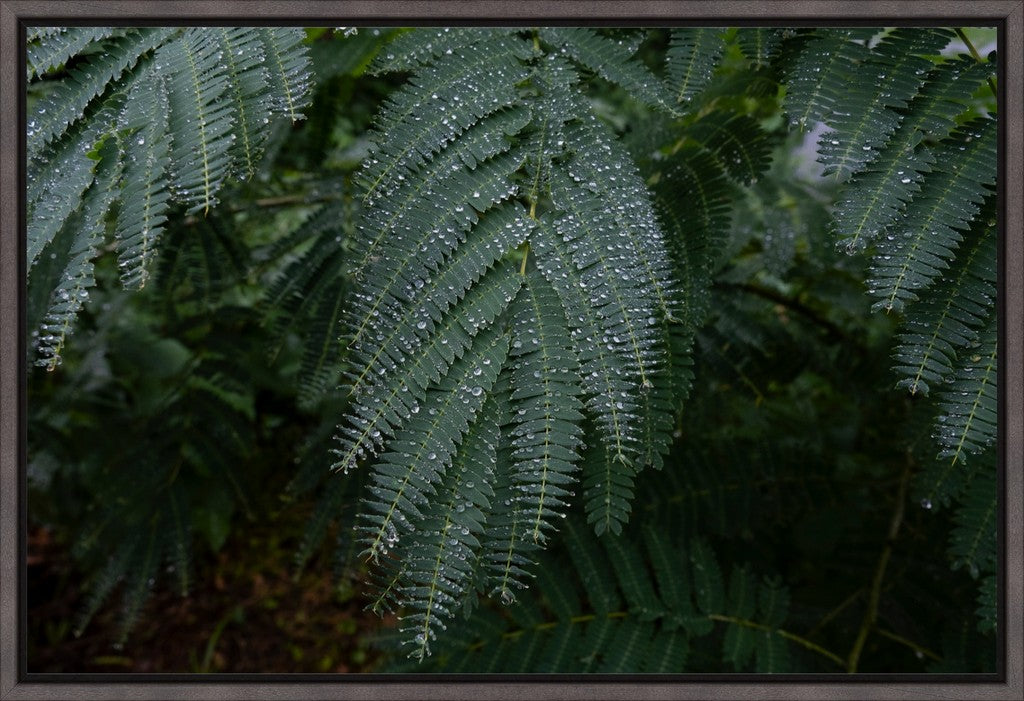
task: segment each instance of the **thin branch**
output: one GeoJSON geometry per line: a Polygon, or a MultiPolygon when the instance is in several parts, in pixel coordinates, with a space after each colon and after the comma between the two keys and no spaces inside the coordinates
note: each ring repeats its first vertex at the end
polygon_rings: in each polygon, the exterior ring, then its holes
{"type": "Polygon", "coordinates": [[[817,311],[800,301],[782,294],[774,290],[749,283],[724,283],[718,282],[717,286],[725,286],[746,292],[783,306],[799,314],[828,332],[829,336],[836,340],[842,340],[848,342],[854,342],[852,338],[840,327],[817,311]]]}
{"type": "Polygon", "coordinates": [[[847,660],[847,671],[855,674],[866,639],[875,627],[878,615],[878,609],[887,566],[904,516],[907,491],[913,464],[909,459],[902,475],[893,515],[891,519],[887,538],[878,561],[869,594],[868,605],[859,632],[847,660]]]}
{"type": "Polygon", "coordinates": [[[773,632],[786,639],[796,643],[831,660],[841,667],[845,667],[846,663],[841,657],[805,638],[781,629],[777,629],[744,619],[716,614],[708,614],[708,618],[715,621],[725,622],[767,632],[773,632]]]}
{"type": "Polygon", "coordinates": [[[941,657],[931,650],[893,632],[882,628],[876,627],[874,630],[880,635],[903,645],[913,650],[920,655],[936,661],[941,661],[941,657]]]}
{"type": "MultiPolygon", "coordinates": [[[[979,63],[985,63],[985,61],[968,38],[961,28],[956,28],[955,32],[960,39],[966,46],[972,57],[979,63]]],[[[988,77],[987,81],[993,95],[998,99],[998,93],[995,83],[991,77],[988,77]]]]}

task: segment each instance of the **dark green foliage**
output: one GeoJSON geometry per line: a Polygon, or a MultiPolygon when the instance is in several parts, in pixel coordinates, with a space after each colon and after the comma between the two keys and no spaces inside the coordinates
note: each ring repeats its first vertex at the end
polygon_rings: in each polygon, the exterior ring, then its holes
{"type": "MultiPolygon", "coordinates": [[[[937,394],[937,407],[920,412],[935,417],[922,422],[924,467],[913,488],[921,504],[928,509],[959,503],[951,554],[977,577],[978,571],[992,571],[975,563],[980,534],[993,534],[991,518],[995,503],[993,442],[996,434],[996,339],[995,288],[997,229],[994,215],[997,123],[989,114],[979,115],[975,97],[980,85],[994,91],[993,64],[965,56],[937,59],[935,55],[954,37],[947,29],[896,29],[868,49],[840,31],[807,41],[795,62],[787,85],[795,95],[790,107],[806,100],[807,108],[794,120],[806,128],[811,120],[823,120],[834,130],[822,137],[820,155],[828,173],[853,176],[840,196],[831,227],[842,249],[854,254],[874,244],[867,286],[875,309],[903,314],[894,354],[897,387],[913,394],[937,394]],[[813,70],[812,52],[824,52],[835,63],[835,71],[813,70]],[[846,75],[847,84],[841,92],[839,78],[846,75]]],[[[982,625],[991,630],[992,607],[982,604],[982,625]]],[[[992,602],[992,580],[986,578],[982,598],[992,602]]],[[[991,102],[980,111],[995,111],[991,102]]]]}
{"type": "Polygon", "coordinates": [[[817,30],[810,39],[804,42],[788,73],[786,85],[787,90],[784,106],[791,124],[805,130],[813,127],[818,122],[827,122],[835,110],[845,105],[847,82],[850,75],[856,72],[857,65],[866,58],[868,51],[862,42],[876,32],[870,29],[857,29],[835,28],[817,30]]]}
{"type": "Polygon", "coordinates": [[[538,577],[538,593],[511,619],[486,608],[451,630],[428,667],[434,671],[453,672],[484,669],[490,672],[542,671],[547,672],[583,671],[605,673],[676,673],[686,670],[691,647],[708,644],[703,638],[724,628],[724,650],[738,670],[784,671],[788,644],[775,632],[787,618],[788,594],[777,583],[758,584],[744,568],[733,568],[729,595],[706,601],[699,593],[712,572],[719,578],[717,560],[707,544],[696,540],[684,546],[650,530],[643,539],[619,536],[598,542],[581,522],[567,521],[564,531],[574,546],[568,552],[575,574],[559,578],[551,575],[553,570],[566,571],[552,555],[544,554],[538,577]],[[656,581],[650,578],[651,569],[659,575],[656,581]]]}
{"type": "Polygon", "coordinates": [[[636,99],[651,106],[675,113],[674,101],[663,85],[641,62],[632,57],[637,47],[604,37],[593,30],[582,28],[547,28],[540,31],[541,38],[552,46],[558,47],[582,65],[609,81],[620,86],[636,99]]]}
{"type": "Polygon", "coordinates": [[[936,426],[938,442],[941,447],[940,457],[949,460],[953,465],[968,462],[968,455],[979,453],[996,438],[997,397],[997,329],[993,316],[980,333],[977,346],[969,350],[955,372],[952,380],[940,395],[940,412],[936,426]]]}
{"type": "Polygon", "coordinates": [[[996,607],[996,227],[994,106],[985,94],[992,64],[937,54],[952,36],[947,29],[469,28],[379,30],[270,28],[30,30],[30,111],[42,107],[29,175],[29,326],[49,368],[66,352],[66,368],[32,375],[32,490],[53,490],[39,519],[69,525],[77,563],[91,576],[82,626],[116,593],[123,595],[122,641],[168,566],[180,592],[193,587],[191,562],[238,544],[239,522],[280,513],[279,494],[302,525],[283,537],[299,572],[331,562],[344,583],[367,582],[369,609],[384,614],[394,670],[461,672],[825,672],[990,669],[996,607]],[[800,159],[800,133],[822,122],[819,177],[800,159]],[[134,449],[105,444],[85,461],[76,453],[100,428],[133,437],[134,449]],[[67,330],[81,311],[81,346],[66,347],[67,330]],[[117,280],[142,292],[130,299],[111,290],[117,280]]]}

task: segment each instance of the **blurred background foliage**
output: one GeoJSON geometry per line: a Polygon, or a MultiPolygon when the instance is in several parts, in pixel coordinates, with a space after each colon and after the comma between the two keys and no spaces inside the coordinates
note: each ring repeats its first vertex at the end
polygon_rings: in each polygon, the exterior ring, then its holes
{"type": "MultiPolygon", "coordinates": [[[[403,75],[371,76],[364,72],[394,29],[307,29],[316,88],[304,122],[277,124],[256,179],[229,186],[208,216],[171,213],[152,281],[140,293],[121,290],[114,251],[106,251],[96,267],[97,282],[59,369],[29,368],[29,669],[33,671],[423,671],[394,652],[393,620],[363,611],[364,568],[349,537],[364,470],[343,479],[328,472],[334,428],[347,400],[338,387],[343,349],[333,330],[347,291],[344,263],[358,203],[350,180],[368,151],[367,130],[382,100],[405,80],[403,75]]],[[[753,125],[747,148],[765,161],[751,176],[717,180],[709,267],[695,271],[707,317],[696,333],[692,386],[663,469],[639,477],[633,520],[617,546],[641,553],[652,528],[678,553],[697,539],[728,576],[776,583],[789,593],[785,658],[772,671],[842,672],[857,646],[855,668],[863,672],[992,671],[996,634],[978,627],[976,571],[951,567],[955,511],[921,508],[913,479],[935,455],[928,436],[935,400],[894,392],[891,351],[898,320],[870,312],[864,289],[869,256],[838,253],[827,231],[838,186],[819,177],[808,136],[788,131],[778,75],[744,51],[744,34],[726,30],[725,53],[700,104],[681,123],[662,119],[596,76],[589,84],[596,108],[631,148],[665,218],[685,223],[688,212],[668,178],[678,132],[709,115],[744,118],[753,125]]],[[[603,558],[612,545],[568,521],[571,534],[543,555],[539,581],[512,607],[485,606],[451,629],[426,668],[442,671],[627,671],[657,639],[630,647],[619,668],[598,658],[554,665],[546,636],[563,617],[558,597],[576,601],[585,625],[600,596],[617,596],[607,572],[602,593],[578,566],[559,582],[545,580],[585,544],[603,558]]],[[[725,672],[767,668],[757,652],[729,654],[736,640],[725,626],[711,633],[717,642],[689,648],[685,670],[725,672]]],[[[656,69],[668,43],[668,32],[654,30],[640,46],[639,56],[656,69]]],[[[972,27],[966,33],[977,47],[994,42],[993,32],[972,27]]],[[[986,87],[977,91],[974,114],[995,109],[986,87]]],[[[46,80],[28,98],[46,95],[46,80]]]]}

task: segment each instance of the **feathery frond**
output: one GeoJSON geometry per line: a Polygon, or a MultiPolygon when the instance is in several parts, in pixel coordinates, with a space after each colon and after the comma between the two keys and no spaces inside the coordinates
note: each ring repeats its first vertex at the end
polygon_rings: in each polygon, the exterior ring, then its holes
{"type": "Polygon", "coordinates": [[[936,285],[927,299],[912,306],[898,339],[895,353],[897,374],[904,376],[896,386],[927,395],[931,386],[940,386],[947,381],[959,354],[976,342],[978,330],[991,310],[996,293],[996,271],[993,264],[996,259],[995,195],[991,195],[985,208],[986,216],[979,218],[969,233],[966,246],[960,250],[951,270],[936,285]]]}
{"type": "Polygon", "coordinates": [[[711,80],[716,67],[726,47],[720,28],[678,28],[672,30],[669,47],[666,58],[666,75],[668,86],[675,98],[675,104],[691,105],[711,80]]]}
{"type": "Polygon", "coordinates": [[[607,80],[620,86],[636,99],[646,104],[663,109],[670,114],[675,114],[675,103],[663,84],[638,60],[632,57],[634,48],[602,35],[591,29],[578,27],[540,29],[540,38],[553,47],[557,47],[578,62],[607,80]]]}
{"type": "Polygon", "coordinates": [[[743,662],[737,668],[768,672],[785,671],[789,644],[777,631],[788,616],[788,591],[774,580],[759,584],[742,568],[733,568],[729,596],[720,596],[707,611],[697,609],[701,572],[718,571],[717,563],[707,544],[696,540],[683,550],[663,533],[647,530],[644,539],[621,536],[597,541],[584,525],[570,518],[564,527],[572,545],[568,552],[575,576],[558,578],[550,574],[557,566],[547,554],[538,577],[540,595],[522,602],[508,618],[482,607],[465,622],[456,622],[446,639],[438,641],[435,660],[430,663],[434,671],[455,672],[467,669],[509,673],[523,670],[680,673],[686,670],[690,651],[717,628],[725,628],[724,644],[735,650],[743,662]]]}
{"type": "Polygon", "coordinates": [[[901,115],[897,110],[903,110],[925,82],[925,76],[933,63],[924,56],[937,54],[949,41],[952,33],[946,29],[898,28],[882,38],[865,59],[848,76],[843,89],[843,99],[823,118],[830,130],[821,137],[820,160],[825,166],[824,173],[840,179],[860,170],[875,158],[899,126],[901,115]]]}
{"type": "Polygon", "coordinates": [[[995,183],[995,156],[996,122],[990,119],[981,119],[962,126],[935,149],[936,162],[948,164],[947,168],[933,171],[923,182],[921,191],[908,205],[905,217],[892,224],[879,244],[877,253],[872,261],[869,294],[879,299],[872,308],[899,311],[908,303],[918,298],[918,291],[928,288],[941,272],[948,268],[963,237],[962,233],[978,213],[983,200],[995,183]]]}
{"type": "MultiPolygon", "coordinates": [[[[308,100],[309,82],[302,30],[271,28],[68,28],[34,35],[30,45],[30,77],[46,83],[43,97],[31,108],[27,122],[29,171],[27,259],[30,278],[44,273],[34,273],[43,250],[58,257],[71,250],[68,243],[53,243],[61,229],[76,226],[77,203],[95,189],[105,191],[106,205],[118,211],[113,233],[116,240],[122,281],[126,288],[141,288],[147,280],[156,247],[174,201],[187,204],[189,213],[207,210],[217,202],[217,192],[232,172],[250,178],[259,159],[271,116],[285,111],[294,119],[308,100]],[[124,171],[113,184],[94,182],[100,168],[124,171]],[[52,80],[45,74],[60,65],[68,65],[67,75],[52,80]],[[100,148],[107,139],[117,143],[117,149],[100,148]]],[[[62,313],[61,334],[54,334],[52,322],[38,335],[64,338],[79,308],[71,305],[62,313]]],[[[91,248],[101,250],[106,232],[99,228],[91,248]]],[[[62,340],[43,350],[50,364],[62,340]]],[[[69,291],[67,279],[57,293],[69,291]]],[[[90,287],[75,284],[77,294],[90,287]]],[[[81,261],[68,264],[81,272],[81,261]]]]}

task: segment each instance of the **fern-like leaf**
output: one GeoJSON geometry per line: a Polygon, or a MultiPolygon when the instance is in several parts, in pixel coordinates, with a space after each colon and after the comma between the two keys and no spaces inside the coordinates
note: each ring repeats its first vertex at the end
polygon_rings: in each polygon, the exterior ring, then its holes
{"type": "Polygon", "coordinates": [[[756,65],[761,66],[768,66],[778,53],[786,31],[780,28],[739,28],[737,32],[736,41],[743,55],[756,65]]]}
{"type": "Polygon", "coordinates": [[[366,554],[375,559],[386,553],[399,541],[399,529],[415,532],[412,520],[422,518],[422,511],[429,503],[427,496],[435,492],[437,483],[445,473],[472,421],[482,406],[508,351],[510,339],[497,328],[491,328],[478,335],[469,351],[452,367],[450,372],[428,396],[421,416],[414,419],[396,435],[390,449],[376,465],[370,492],[373,496],[367,500],[364,518],[368,523],[359,529],[365,533],[366,554]]]}
{"type": "Polygon", "coordinates": [[[311,98],[311,76],[307,51],[302,42],[305,35],[303,28],[285,27],[269,27],[256,30],[263,46],[264,65],[268,73],[271,99],[271,111],[288,117],[293,123],[303,118],[302,110],[308,105],[311,98]]]}
{"type": "Polygon", "coordinates": [[[100,53],[95,53],[90,61],[71,70],[68,79],[60,83],[35,107],[34,113],[28,116],[28,153],[30,159],[38,155],[41,149],[63,134],[68,126],[80,118],[91,101],[105,90],[110,83],[132,68],[141,57],[165,41],[176,30],[141,28],[126,37],[108,40],[100,53]]]}
{"type": "Polygon", "coordinates": [[[859,63],[867,58],[868,50],[863,42],[875,32],[869,29],[857,30],[842,28],[819,30],[804,46],[794,60],[788,74],[784,107],[791,124],[803,130],[809,130],[819,122],[827,122],[832,113],[844,105],[848,81],[857,69],[859,63]]]}
{"type": "Polygon", "coordinates": [[[935,150],[936,161],[949,164],[947,168],[933,172],[923,183],[921,193],[911,201],[904,219],[893,224],[879,243],[878,251],[872,262],[868,293],[879,299],[872,308],[899,311],[909,302],[917,299],[917,292],[930,286],[936,277],[948,267],[962,239],[962,233],[978,213],[981,203],[995,182],[995,120],[983,119],[965,124],[935,150]]]}
{"type": "Polygon", "coordinates": [[[997,533],[998,497],[995,470],[986,470],[973,479],[954,518],[955,526],[950,537],[949,553],[953,560],[953,569],[964,567],[975,580],[982,574],[990,574],[996,572],[998,561],[997,533]]]}
{"type": "MultiPolygon", "coordinates": [[[[575,519],[567,519],[564,530],[570,546],[560,560],[547,555],[537,577],[538,594],[521,600],[504,618],[483,607],[468,620],[452,624],[456,629],[437,644],[430,668],[437,671],[484,670],[495,672],[545,671],[556,672],[680,673],[686,670],[691,648],[709,645],[707,638],[718,624],[725,627],[725,642],[741,645],[746,668],[754,655],[760,671],[784,671],[789,657],[788,644],[778,630],[788,617],[788,590],[775,579],[760,584],[746,569],[733,569],[730,597],[721,596],[709,614],[698,612],[695,598],[701,595],[689,582],[704,583],[704,577],[687,562],[686,555],[667,534],[648,529],[642,541],[628,536],[596,539],[590,529],[575,519]]],[[[706,543],[699,543],[695,566],[718,572],[717,561],[706,543]]]]}
{"type": "MultiPolygon", "coordinates": [[[[266,66],[268,56],[264,52],[262,39],[264,34],[274,30],[242,27],[225,27],[218,29],[221,56],[230,77],[229,88],[224,95],[231,102],[235,120],[232,134],[234,143],[231,152],[235,165],[236,174],[243,180],[253,177],[269,131],[267,125],[274,110],[272,89],[270,83],[270,74],[266,66]]],[[[290,48],[296,57],[292,60],[301,61],[301,55],[293,44],[290,48]]],[[[308,85],[304,85],[303,95],[308,89],[308,85]]]]}
{"type": "Polygon", "coordinates": [[[848,252],[860,251],[896,220],[914,195],[919,192],[922,180],[936,162],[931,150],[921,143],[925,138],[934,141],[944,139],[955,125],[953,117],[964,110],[970,96],[992,70],[991,66],[963,57],[938,65],[928,74],[926,82],[903,115],[897,132],[877,157],[864,169],[858,172],[846,186],[835,210],[832,228],[841,246],[848,252]]]}
{"type": "Polygon", "coordinates": [[[551,46],[558,47],[574,59],[607,80],[620,86],[636,99],[646,104],[663,109],[670,114],[676,114],[675,102],[660,81],[638,60],[632,57],[632,47],[603,36],[591,29],[579,27],[543,28],[540,32],[541,38],[551,46]]]}
{"type": "Polygon", "coordinates": [[[370,72],[376,74],[403,71],[410,71],[433,63],[444,56],[484,41],[493,36],[495,30],[488,28],[462,27],[446,27],[433,30],[408,31],[399,35],[388,44],[384,52],[376,58],[370,72]]]}
{"type": "Polygon", "coordinates": [[[721,58],[726,46],[720,28],[705,28],[680,28],[672,30],[667,57],[666,75],[668,86],[675,98],[675,103],[686,106],[692,104],[711,80],[715,69],[721,58]]]}
{"type": "Polygon", "coordinates": [[[121,30],[111,27],[50,27],[46,33],[40,32],[36,35],[30,35],[26,49],[28,65],[27,76],[29,80],[57,69],[62,66],[71,58],[82,52],[86,47],[118,34],[121,30]]]}
{"type": "Polygon", "coordinates": [[[904,109],[924,83],[926,74],[933,64],[924,56],[936,54],[948,43],[952,34],[947,29],[898,28],[883,38],[872,50],[870,55],[849,77],[844,87],[843,102],[838,104],[824,117],[831,130],[822,136],[819,161],[824,164],[824,175],[834,174],[837,179],[858,171],[875,158],[898,127],[901,117],[897,110],[904,109]]]}
{"type": "Polygon", "coordinates": [[[954,372],[954,379],[947,389],[940,394],[940,413],[937,426],[937,439],[941,448],[940,457],[955,465],[967,462],[968,456],[979,453],[995,441],[997,422],[997,331],[994,314],[979,335],[978,345],[968,350],[954,372]]]}
{"type": "Polygon", "coordinates": [[[116,142],[110,137],[96,150],[100,163],[97,170],[95,181],[86,193],[81,209],[76,215],[68,219],[54,241],[54,248],[66,262],[61,277],[52,294],[48,310],[38,330],[37,346],[40,356],[36,363],[52,371],[60,361],[62,350],[78,312],[88,296],[88,291],[94,284],[93,261],[99,254],[98,248],[105,230],[105,218],[114,196],[114,190],[121,174],[121,164],[116,157],[116,142]]]}
{"type": "Polygon", "coordinates": [[[118,261],[122,282],[129,289],[143,287],[149,274],[150,265],[155,255],[155,245],[166,221],[169,193],[165,186],[165,172],[169,163],[169,146],[167,137],[168,101],[164,79],[158,74],[150,72],[133,86],[121,118],[123,126],[129,133],[125,150],[127,161],[115,232],[118,243],[118,261]]]}
{"type": "Polygon", "coordinates": [[[581,438],[582,404],[577,396],[578,365],[569,337],[561,304],[548,282],[535,270],[524,277],[522,289],[512,311],[512,326],[515,339],[510,350],[511,399],[517,407],[510,430],[513,483],[521,493],[517,507],[528,512],[527,538],[541,542],[545,531],[554,527],[553,517],[563,515],[569,486],[576,481],[574,475],[581,438]]]}
{"type": "Polygon", "coordinates": [[[899,336],[895,353],[897,373],[903,377],[896,386],[916,393],[927,394],[931,386],[940,386],[950,377],[957,355],[976,341],[977,331],[989,313],[996,295],[994,262],[996,258],[995,196],[991,196],[986,207],[987,216],[979,218],[969,234],[967,246],[959,251],[953,269],[939,282],[926,300],[914,305],[899,336]]]}
{"type": "Polygon", "coordinates": [[[515,84],[527,77],[528,72],[518,59],[526,59],[533,53],[530,45],[522,39],[498,32],[489,41],[468,46],[457,53],[447,54],[439,61],[421,69],[415,82],[391,95],[376,128],[376,152],[361,176],[367,190],[363,201],[369,205],[382,198],[390,198],[396,185],[413,176],[426,161],[482,118],[516,101],[515,84]],[[419,110],[428,111],[429,119],[419,117],[419,110]]]}
{"type": "Polygon", "coordinates": [[[433,499],[417,529],[402,545],[401,583],[397,596],[408,612],[402,616],[402,631],[413,634],[410,656],[422,661],[430,652],[430,643],[457,611],[473,575],[473,557],[480,545],[479,539],[484,535],[484,523],[489,504],[499,430],[496,419],[496,403],[490,400],[470,429],[450,469],[452,474],[445,487],[433,499]]]}
{"type": "Polygon", "coordinates": [[[181,41],[164,45],[155,60],[169,75],[168,81],[169,123],[172,134],[193,134],[195,139],[177,139],[172,143],[170,168],[171,180],[176,198],[188,205],[188,212],[207,211],[217,203],[215,194],[228,174],[234,117],[229,102],[220,99],[228,89],[230,76],[220,59],[221,45],[215,38],[195,28],[186,30],[181,41]]]}

